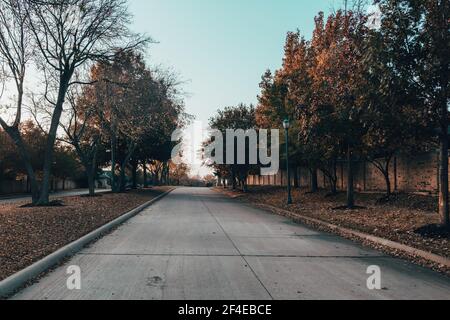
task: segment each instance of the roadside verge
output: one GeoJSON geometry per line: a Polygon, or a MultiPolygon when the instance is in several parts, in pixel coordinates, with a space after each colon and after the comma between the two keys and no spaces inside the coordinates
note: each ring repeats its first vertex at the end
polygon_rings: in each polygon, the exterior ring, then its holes
{"type": "Polygon", "coordinates": [[[140,206],[124,214],[112,221],[69,244],[49,255],[39,261],[17,273],[0,282],[0,298],[5,298],[11,295],[28,283],[65,259],[72,256],[94,241],[103,236],[137,215],[176,189],[173,188],[140,206]]]}

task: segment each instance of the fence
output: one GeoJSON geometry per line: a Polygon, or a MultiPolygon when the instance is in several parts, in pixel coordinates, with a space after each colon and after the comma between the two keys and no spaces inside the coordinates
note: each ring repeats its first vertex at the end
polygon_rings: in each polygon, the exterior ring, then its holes
{"type": "MultiPolygon", "coordinates": [[[[438,164],[439,156],[438,152],[432,152],[413,157],[399,156],[392,161],[390,168],[391,189],[399,192],[436,194],[439,188],[439,168],[438,164]]],[[[381,172],[372,164],[366,161],[362,161],[355,164],[354,173],[354,177],[355,189],[360,192],[377,192],[386,190],[386,182],[381,172]]],[[[276,176],[248,176],[247,185],[259,186],[263,185],[274,186],[283,186],[287,185],[287,173],[281,170],[276,176]]],[[[339,190],[345,190],[347,187],[347,163],[343,161],[338,163],[337,170],[337,186],[339,190]]],[[[307,168],[297,168],[297,174],[299,178],[299,183],[301,187],[307,187],[311,186],[312,180],[312,176],[310,172],[307,168]]],[[[318,175],[318,184],[319,188],[330,188],[329,181],[323,173],[319,170],[318,175]]]]}
{"type": "MultiPolygon", "coordinates": [[[[26,178],[20,180],[13,180],[15,181],[6,180],[0,181],[0,195],[7,195],[14,194],[29,193],[30,189],[26,178]]],[[[51,184],[51,190],[53,191],[68,190],[72,190],[78,188],[77,183],[69,179],[64,180],[60,179],[52,179],[51,184]]]]}

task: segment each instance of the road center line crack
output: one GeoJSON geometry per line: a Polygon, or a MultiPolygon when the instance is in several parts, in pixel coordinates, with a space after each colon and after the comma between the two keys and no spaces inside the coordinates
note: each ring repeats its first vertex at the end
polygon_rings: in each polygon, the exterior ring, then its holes
{"type": "Polygon", "coordinates": [[[264,289],[269,296],[271,300],[274,300],[274,298],[262,281],[258,276],[247,260],[246,258],[241,252],[237,246],[225,230],[217,218],[212,212],[204,200],[200,200],[202,204],[206,209],[213,219],[214,219],[225,235],[239,254],[239,255],[244,261],[255,277],[264,289]]]}

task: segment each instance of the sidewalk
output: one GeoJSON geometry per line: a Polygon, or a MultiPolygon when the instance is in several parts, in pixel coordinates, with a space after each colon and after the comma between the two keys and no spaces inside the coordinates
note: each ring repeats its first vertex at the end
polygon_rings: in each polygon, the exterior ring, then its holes
{"type": "MultiPolygon", "coordinates": [[[[17,202],[29,199],[31,198],[31,194],[12,194],[8,195],[0,195],[0,203],[8,203],[17,202]]],[[[88,189],[75,189],[73,190],[59,191],[51,193],[49,197],[65,197],[83,195],[88,193],[88,189]]],[[[112,191],[109,189],[98,189],[97,188],[96,193],[104,193],[112,191]]]]}

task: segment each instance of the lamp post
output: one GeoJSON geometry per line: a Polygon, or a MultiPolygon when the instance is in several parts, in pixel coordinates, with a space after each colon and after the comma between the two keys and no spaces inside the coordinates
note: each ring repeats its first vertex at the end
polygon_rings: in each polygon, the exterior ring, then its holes
{"type": "Polygon", "coordinates": [[[287,185],[288,197],[287,204],[290,205],[294,202],[292,201],[291,186],[290,168],[289,161],[289,135],[290,123],[289,119],[287,119],[283,122],[283,126],[285,130],[286,142],[286,157],[287,173],[288,181],[287,185]]]}

